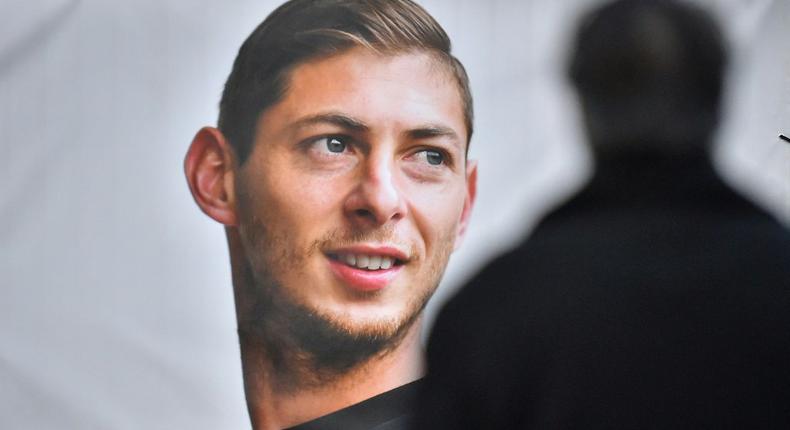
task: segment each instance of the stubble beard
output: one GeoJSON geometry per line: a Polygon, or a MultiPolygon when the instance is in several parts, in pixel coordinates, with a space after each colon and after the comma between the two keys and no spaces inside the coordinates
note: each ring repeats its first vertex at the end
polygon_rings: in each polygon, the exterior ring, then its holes
{"type": "MultiPolygon", "coordinates": [[[[325,244],[352,243],[368,240],[384,241],[392,236],[391,231],[361,232],[348,233],[334,232],[321,240],[317,240],[303,252],[288,250],[285,244],[289,243],[284,237],[274,234],[257,222],[241,235],[245,254],[243,263],[245,273],[244,294],[252,301],[248,311],[239,318],[239,334],[242,351],[258,351],[263,357],[259,364],[265,368],[271,383],[281,392],[286,393],[307,388],[326,386],[355,371],[364,363],[387,354],[399,346],[420,315],[438,285],[452,249],[452,236],[443,238],[427,274],[418,288],[408,288],[415,293],[401,314],[391,319],[362,324],[347,320],[341,315],[333,315],[303,303],[278,281],[278,276],[271,268],[275,268],[281,273],[299,269],[309,256],[321,250],[325,244]]],[[[245,362],[245,372],[254,367],[245,362]]]]}

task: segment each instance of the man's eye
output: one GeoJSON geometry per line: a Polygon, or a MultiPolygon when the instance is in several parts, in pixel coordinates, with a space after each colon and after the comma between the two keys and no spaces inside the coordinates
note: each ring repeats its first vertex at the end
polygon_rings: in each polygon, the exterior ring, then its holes
{"type": "Polygon", "coordinates": [[[337,137],[326,137],[321,139],[325,142],[326,147],[330,152],[335,153],[341,153],[345,151],[347,147],[347,143],[341,138],[337,137]]]}
{"type": "Polygon", "coordinates": [[[444,155],[438,151],[430,150],[422,151],[427,162],[432,165],[440,165],[444,163],[445,159],[444,155]]]}

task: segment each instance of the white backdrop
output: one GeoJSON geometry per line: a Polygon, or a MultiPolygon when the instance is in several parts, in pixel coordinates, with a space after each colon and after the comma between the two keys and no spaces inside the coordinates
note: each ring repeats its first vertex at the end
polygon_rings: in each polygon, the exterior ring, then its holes
{"type": "MultiPolygon", "coordinates": [[[[189,195],[181,170],[182,157],[196,129],[216,121],[219,96],[237,49],[245,37],[278,1],[141,0],[133,2],[86,0],[0,0],[0,429],[212,429],[249,428],[243,397],[227,252],[222,229],[200,213],[189,195]]],[[[440,292],[429,308],[429,321],[438,305],[463,279],[494,254],[524,236],[542,213],[578,186],[589,172],[573,101],[561,75],[566,42],[578,13],[593,0],[562,1],[546,0],[424,0],[424,4],[448,30],[472,80],[477,116],[471,156],[480,162],[479,197],[466,243],[454,256],[440,292]]],[[[728,178],[783,220],[790,223],[790,145],[777,140],[778,132],[790,133],[790,0],[699,0],[714,6],[725,24],[735,49],[728,111],[717,160],[728,178]]]]}

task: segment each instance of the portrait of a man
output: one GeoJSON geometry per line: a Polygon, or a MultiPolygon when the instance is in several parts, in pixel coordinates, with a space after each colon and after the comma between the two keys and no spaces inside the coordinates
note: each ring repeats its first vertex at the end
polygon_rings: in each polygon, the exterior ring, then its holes
{"type": "MultiPolygon", "coordinates": [[[[293,1],[278,8],[254,31],[241,48],[223,94],[218,128],[206,127],[197,133],[186,157],[185,170],[195,201],[206,214],[225,226],[230,250],[247,401],[255,429],[287,427],[345,408],[382,393],[399,398],[414,390],[421,373],[420,319],[423,308],[438,285],[449,257],[462,238],[475,196],[476,166],[465,157],[472,128],[472,107],[468,80],[461,64],[451,55],[448,36],[426,11],[410,1],[293,1]]],[[[409,415],[405,408],[375,407],[383,422],[409,415]]]]}

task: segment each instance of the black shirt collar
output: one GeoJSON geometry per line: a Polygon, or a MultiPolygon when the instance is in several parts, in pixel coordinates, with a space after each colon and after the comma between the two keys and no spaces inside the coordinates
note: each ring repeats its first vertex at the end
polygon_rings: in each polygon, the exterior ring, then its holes
{"type": "Polygon", "coordinates": [[[413,405],[421,384],[423,380],[417,380],[345,408],[308,422],[290,428],[289,430],[385,430],[406,429],[414,409],[413,405]]]}

